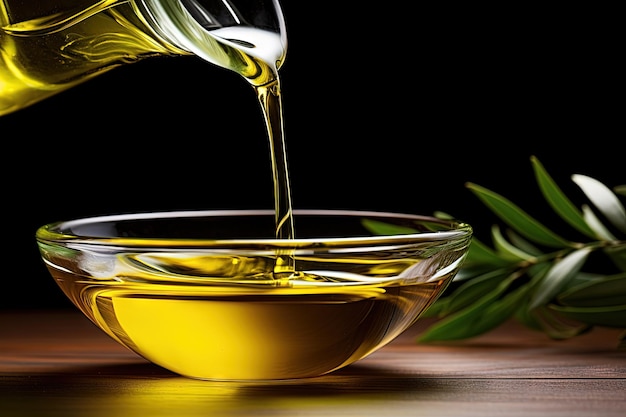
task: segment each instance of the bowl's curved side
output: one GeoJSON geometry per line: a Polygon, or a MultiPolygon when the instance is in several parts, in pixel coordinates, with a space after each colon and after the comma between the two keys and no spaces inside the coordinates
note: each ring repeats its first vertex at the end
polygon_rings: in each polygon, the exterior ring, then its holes
{"type": "Polygon", "coordinates": [[[42,257],[52,276],[69,299],[88,317],[114,339],[153,362],[182,375],[203,379],[266,380],[317,376],[345,366],[366,356],[388,343],[413,324],[447,287],[462,264],[471,240],[471,228],[463,224],[410,216],[392,217],[350,212],[324,212],[318,219],[316,211],[297,214],[312,231],[306,238],[291,240],[251,237],[232,239],[184,238],[181,230],[188,230],[193,222],[195,236],[216,235],[215,228],[250,222],[258,213],[248,218],[241,213],[236,222],[194,221],[193,216],[186,216],[178,230],[180,216],[168,216],[167,220],[150,218],[94,219],[43,226],[36,235],[42,257]],[[363,222],[363,218],[378,221],[398,234],[377,235],[363,222]],[[277,259],[291,257],[294,268],[290,273],[277,272],[277,259]],[[327,219],[332,219],[332,233],[317,231],[327,219]],[[149,238],[140,234],[151,229],[149,238]]]}

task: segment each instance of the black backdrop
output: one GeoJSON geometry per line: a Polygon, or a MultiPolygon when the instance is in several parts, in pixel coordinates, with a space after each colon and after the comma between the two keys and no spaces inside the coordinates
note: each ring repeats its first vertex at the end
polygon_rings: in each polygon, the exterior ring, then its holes
{"type": "MultiPolygon", "coordinates": [[[[559,223],[539,195],[529,159],[534,154],[576,203],[586,202],[569,177],[575,173],[590,175],[610,186],[625,183],[621,102],[624,96],[610,24],[588,25],[598,17],[566,10],[458,10],[443,6],[439,9],[385,10],[379,7],[352,9],[349,3],[308,4],[283,0],[289,43],[287,58],[281,71],[287,144],[294,208],[345,208],[430,214],[441,209],[474,225],[476,234],[488,241],[488,227],[497,219],[464,187],[467,181],[483,185],[513,200],[534,216],[558,229],[559,223]]],[[[3,143],[3,267],[0,308],[63,308],[69,306],[40,261],[34,239],[35,230],[44,223],[84,216],[137,211],[212,208],[273,208],[269,154],[261,113],[252,89],[241,77],[191,57],[155,58],[122,67],[22,111],[0,118],[0,133],[3,143]]]]}

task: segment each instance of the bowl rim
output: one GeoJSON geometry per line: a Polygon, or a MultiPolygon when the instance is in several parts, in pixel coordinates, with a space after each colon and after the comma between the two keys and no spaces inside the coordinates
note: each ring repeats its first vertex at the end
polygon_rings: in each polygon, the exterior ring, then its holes
{"type": "Polygon", "coordinates": [[[238,247],[250,245],[264,245],[270,247],[297,247],[318,246],[321,242],[330,246],[350,246],[412,243],[417,242],[441,242],[470,240],[473,233],[471,225],[460,220],[452,218],[443,218],[427,215],[385,211],[338,209],[292,209],[294,218],[305,215],[365,217],[372,218],[392,218],[412,220],[420,222],[438,224],[442,226],[443,230],[427,231],[417,231],[413,233],[363,236],[296,238],[292,239],[278,238],[234,238],[230,239],[202,238],[191,238],[125,237],[121,236],[107,237],[84,234],[82,235],[67,233],[60,230],[92,223],[131,220],[168,219],[213,216],[275,216],[275,209],[205,209],[193,210],[184,210],[133,212],[91,216],[49,223],[38,228],[36,232],[36,240],[41,243],[83,243],[93,245],[137,247],[171,247],[175,248],[198,247],[238,247]]]}

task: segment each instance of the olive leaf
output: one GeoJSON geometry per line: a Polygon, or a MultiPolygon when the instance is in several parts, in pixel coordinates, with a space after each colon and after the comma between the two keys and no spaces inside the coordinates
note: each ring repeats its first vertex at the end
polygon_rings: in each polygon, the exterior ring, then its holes
{"type": "Polygon", "coordinates": [[[507,266],[510,262],[501,258],[496,252],[475,237],[473,237],[468,253],[464,262],[464,269],[470,268],[473,265],[487,265],[492,268],[507,266]]]}
{"type": "Polygon", "coordinates": [[[533,156],[531,160],[537,182],[542,193],[547,202],[554,210],[558,214],[567,222],[572,226],[588,237],[594,239],[597,237],[593,231],[586,222],[581,212],[563,193],[552,178],[548,174],[538,159],[533,156]]]}
{"type": "Polygon", "coordinates": [[[515,262],[523,261],[532,259],[533,255],[527,253],[523,250],[514,245],[505,239],[501,232],[500,226],[496,225],[492,225],[492,236],[495,248],[497,253],[504,259],[515,262]]]}
{"type": "Polygon", "coordinates": [[[582,322],[592,325],[598,326],[615,327],[621,327],[626,320],[626,305],[595,307],[582,307],[562,306],[551,304],[547,307],[561,314],[560,315],[582,322]]]}
{"type": "Polygon", "coordinates": [[[552,247],[559,247],[570,246],[569,242],[548,229],[514,204],[502,196],[476,184],[467,182],[466,187],[471,191],[488,207],[507,224],[523,236],[537,243],[552,247]]]}
{"type": "MultiPolygon", "coordinates": [[[[523,209],[501,195],[474,183],[466,183],[466,188],[482,201],[503,224],[493,224],[491,230],[492,247],[473,237],[467,258],[454,280],[456,285],[450,287],[425,313],[437,320],[417,338],[421,343],[470,338],[491,330],[510,319],[514,319],[529,327],[543,332],[550,338],[565,339],[589,332],[595,325],[626,329],[626,211],[618,196],[626,196],[626,185],[619,185],[612,189],[590,177],[575,174],[570,178],[580,187],[589,201],[576,205],[566,196],[537,158],[532,155],[531,160],[537,184],[549,208],[588,240],[580,242],[566,240],[526,213],[523,209]],[[588,262],[593,254],[595,263],[588,262]]],[[[618,339],[618,348],[626,348],[626,330],[618,339]]]]}
{"type": "Polygon", "coordinates": [[[470,305],[477,299],[487,293],[500,282],[506,279],[507,275],[507,271],[503,270],[495,270],[465,282],[450,296],[445,308],[438,313],[441,315],[448,315],[457,312],[470,305]]]}
{"type": "Polygon", "coordinates": [[[556,260],[554,264],[540,283],[535,290],[529,304],[529,308],[533,309],[546,304],[549,300],[553,299],[566,284],[568,280],[575,276],[580,270],[584,264],[592,248],[584,247],[570,253],[562,259],[556,260]]]}
{"type": "Polygon", "coordinates": [[[505,234],[508,239],[512,244],[525,252],[530,255],[537,257],[542,255],[542,251],[538,247],[534,245],[530,242],[522,237],[512,229],[506,229],[505,234]]]}
{"type": "Polygon", "coordinates": [[[381,235],[398,235],[415,233],[417,230],[409,227],[390,224],[384,222],[368,219],[362,219],[362,225],[374,233],[381,235]]]}
{"type": "Polygon", "coordinates": [[[606,217],[611,223],[623,233],[626,233],[626,210],[617,197],[609,188],[597,180],[587,176],[581,175],[573,175],[572,180],[580,187],[590,200],[606,217]]]}
{"type": "Polygon", "coordinates": [[[548,306],[542,306],[533,310],[527,312],[528,318],[535,321],[534,328],[543,331],[548,337],[559,340],[568,339],[586,333],[591,330],[593,326],[587,323],[569,319],[555,311],[548,308],[548,306]]]}
{"type": "Polygon", "coordinates": [[[626,271],[626,245],[620,244],[614,246],[610,246],[604,249],[604,252],[607,256],[620,271],[626,271]]]}
{"type": "Polygon", "coordinates": [[[617,239],[601,221],[592,210],[589,205],[585,204],[582,207],[584,219],[589,226],[589,227],[593,229],[599,238],[605,240],[612,241],[617,239]]]}
{"type": "Polygon", "coordinates": [[[594,279],[582,283],[568,289],[557,296],[558,304],[565,306],[577,307],[612,306],[626,306],[626,273],[615,274],[617,275],[595,277],[594,279]]]}
{"type": "MultiPolygon", "coordinates": [[[[618,339],[617,348],[626,349],[626,210],[618,196],[626,196],[626,185],[618,185],[612,189],[589,176],[573,175],[570,179],[579,186],[589,201],[581,203],[579,208],[566,196],[537,158],[532,155],[531,160],[537,184],[550,209],[588,240],[581,242],[573,242],[562,238],[505,197],[475,183],[466,183],[466,187],[504,223],[491,225],[491,247],[474,236],[464,262],[448,290],[425,311],[424,316],[437,319],[419,335],[417,341],[422,343],[466,339],[485,333],[512,319],[555,339],[566,339],[588,332],[596,325],[624,329],[618,339]],[[588,263],[592,255],[596,257],[594,264],[588,263]],[[593,271],[599,266],[603,271],[593,271]],[[602,217],[611,224],[604,224],[602,217]]],[[[377,234],[407,233],[406,229],[369,220],[365,225],[377,234]]],[[[444,212],[437,212],[435,216],[445,219],[456,218],[444,212]]]]}
{"type": "MultiPolygon", "coordinates": [[[[468,307],[451,315],[445,317],[429,327],[425,332],[418,336],[418,342],[422,342],[463,339],[481,334],[494,328],[495,326],[493,322],[488,322],[485,319],[487,311],[492,303],[495,303],[500,296],[509,286],[514,278],[508,277],[506,280],[502,281],[485,294],[484,293],[474,302],[468,307]]],[[[502,317],[503,321],[509,317],[502,317]]]]}

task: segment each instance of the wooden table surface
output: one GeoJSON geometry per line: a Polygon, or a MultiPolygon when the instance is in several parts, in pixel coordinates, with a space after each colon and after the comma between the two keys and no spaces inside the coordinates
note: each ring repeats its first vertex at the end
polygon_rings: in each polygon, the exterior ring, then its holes
{"type": "Polygon", "coordinates": [[[511,416],[626,417],[626,352],[616,350],[618,331],[610,329],[597,329],[588,334],[564,341],[551,341],[541,333],[531,331],[513,323],[469,341],[430,345],[418,345],[413,338],[427,322],[420,322],[391,344],[361,361],[327,376],[305,380],[273,383],[237,383],[202,381],[177,376],[146,361],[117,344],[76,311],[0,311],[0,416],[64,417],[83,416],[93,417],[226,416],[430,416],[511,416]]]}

